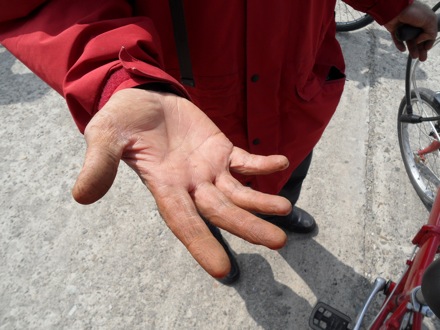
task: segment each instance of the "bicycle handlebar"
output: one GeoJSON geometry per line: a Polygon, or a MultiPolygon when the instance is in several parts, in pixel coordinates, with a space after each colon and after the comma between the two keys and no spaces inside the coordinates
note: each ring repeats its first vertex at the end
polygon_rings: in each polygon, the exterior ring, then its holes
{"type": "MultiPolygon", "coordinates": [[[[400,41],[407,41],[416,38],[423,31],[421,28],[415,27],[408,25],[402,25],[402,26],[398,28],[395,34],[396,38],[400,41]]],[[[440,14],[436,14],[437,18],[437,28],[439,32],[440,30],[440,14]]]]}

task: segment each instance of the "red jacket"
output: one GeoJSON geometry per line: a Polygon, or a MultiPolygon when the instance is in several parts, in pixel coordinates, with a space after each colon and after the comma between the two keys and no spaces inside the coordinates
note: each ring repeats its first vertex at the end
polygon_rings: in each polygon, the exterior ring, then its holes
{"type": "MultiPolygon", "coordinates": [[[[334,9],[336,0],[185,0],[184,5],[190,52],[196,87],[183,87],[178,81],[179,69],[168,0],[93,0],[89,1],[59,0],[17,0],[13,2],[0,0],[0,40],[5,47],[64,97],[81,132],[92,117],[114,92],[121,89],[154,82],[164,83],[173,92],[192,99],[236,145],[256,154],[284,154],[290,159],[290,169],[273,175],[256,177],[238,177],[241,181],[263,191],[277,193],[287,180],[291,172],[307,155],[317,143],[336,108],[344,86],[344,64],[340,47],[335,37],[334,9]]],[[[369,12],[382,24],[395,17],[412,0],[346,0],[357,8],[369,12]]]]}

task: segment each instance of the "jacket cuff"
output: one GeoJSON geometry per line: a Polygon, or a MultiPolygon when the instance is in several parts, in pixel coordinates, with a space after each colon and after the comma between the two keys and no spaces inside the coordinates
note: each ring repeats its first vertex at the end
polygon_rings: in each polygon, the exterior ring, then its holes
{"type": "Polygon", "coordinates": [[[378,24],[383,25],[387,23],[397,16],[408,6],[412,4],[414,0],[399,1],[395,1],[391,4],[389,0],[383,0],[375,2],[377,3],[368,9],[367,13],[373,17],[378,24]]]}
{"type": "Polygon", "coordinates": [[[99,102],[97,107],[99,111],[107,102],[113,94],[123,89],[130,88],[139,88],[171,93],[190,99],[190,97],[186,89],[171,76],[166,73],[162,70],[147,63],[141,61],[131,56],[125,48],[122,48],[119,55],[119,58],[122,64],[112,69],[108,78],[104,84],[99,102]]]}

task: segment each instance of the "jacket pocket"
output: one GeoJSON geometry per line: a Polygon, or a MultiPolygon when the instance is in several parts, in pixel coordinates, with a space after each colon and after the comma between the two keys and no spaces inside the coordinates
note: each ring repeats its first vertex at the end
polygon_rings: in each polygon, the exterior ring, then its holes
{"type": "Polygon", "coordinates": [[[313,99],[316,95],[320,93],[323,88],[327,85],[345,81],[346,76],[343,72],[334,66],[322,65],[316,64],[313,70],[304,83],[300,83],[297,87],[297,93],[299,97],[305,101],[309,101],[313,99]]]}

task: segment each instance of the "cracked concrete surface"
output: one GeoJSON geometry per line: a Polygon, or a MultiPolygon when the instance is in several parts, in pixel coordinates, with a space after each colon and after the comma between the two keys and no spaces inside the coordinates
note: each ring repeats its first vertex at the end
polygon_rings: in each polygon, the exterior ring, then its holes
{"type": "MultiPolygon", "coordinates": [[[[386,31],[375,24],[360,31],[339,35],[347,63],[347,87],[338,110],[315,151],[310,175],[306,181],[299,205],[312,213],[319,223],[319,233],[313,236],[290,235],[288,245],[279,251],[273,251],[247,243],[230,235],[224,234],[238,255],[243,278],[233,287],[224,287],[206,275],[169,231],[160,218],[153,199],[133,172],[122,164],[114,186],[102,200],[91,206],[80,206],[71,199],[70,191],[82,163],[85,147],[82,136],[78,133],[62,99],[12,57],[6,50],[0,48],[0,130],[2,159],[0,166],[0,329],[307,329],[309,315],[317,300],[328,303],[354,318],[376,276],[397,279],[412,248],[410,241],[427,215],[407,178],[399,152],[396,127],[397,108],[404,93],[404,76],[406,56],[395,49],[386,31]]],[[[427,328],[434,329],[435,325],[428,323],[427,328]]]]}

